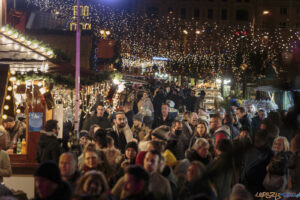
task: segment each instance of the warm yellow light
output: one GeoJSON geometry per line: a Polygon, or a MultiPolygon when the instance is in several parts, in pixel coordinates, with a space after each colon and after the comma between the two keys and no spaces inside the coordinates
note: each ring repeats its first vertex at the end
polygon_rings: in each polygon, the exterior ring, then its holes
{"type": "Polygon", "coordinates": [[[8,35],[11,35],[12,33],[12,31],[10,29],[8,32],[8,35]]]}
{"type": "Polygon", "coordinates": [[[12,36],[16,39],[18,38],[18,33],[17,33],[12,36]]]}
{"type": "Polygon", "coordinates": [[[10,73],[11,71],[11,75],[15,75],[16,74],[15,70],[11,70],[10,73]]]}
{"type": "Polygon", "coordinates": [[[52,55],[52,51],[48,51],[47,54],[48,56],[52,55]]]}
{"type": "Polygon", "coordinates": [[[7,95],[6,98],[6,100],[11,100],[11,96],[9,95],[7,95]]]}
{"type": "Polygon", "coordinates": [[[25,39],[26,38],[22,37],[20,39],[21,42],[25,41],[25,39]]]}
{"type": "Polygon", "coordinates": [[[200,30],[196,30],[196,34],[199,34],[197,35],[201,34],[201,31],[200,30]]]}
{"type": "Polygon", "coordinates": [[[12,82],[16,81],[16,77],[12,76],[12,78],[11,76],[9,80],[12,82]]]}
{"type": "Polygon", "coordinates": [[[110,31],[106,31],[106,35],[110,35],[110,31]]]}
{"type": "Polygon", "coordinates": [[[16,84],[18,86],[21,84],[20,81],[17,81],[16,84]]]}
{"type": "Polygon", "coordinates": [[[2,27],[1,30],[3,33],[5,31],[5,27],[2,27]]]}
{"type": "Polygon", "coordinates": [[[104,30],[100,30],[100,34],[104,35],[103,34],[106,32],[104,30]]]}
{"type": "Polygon", "coordinates": [[[187,35],[188,33],[188,31],[187,30],[183,30],[183,33],[187,35]]]}
{"type": "Polygon", "coordinates": [[[265,10],[261,13],[264,15],[269,15],[270,13],[270,11],[269,10],[265,10]]]}
{"type": "Polygon", "coordinates": [[[31,41],[27,41],[26,43],[28,46],[31,45],[31,41]]]}
{"type": "Polygon", "coordinates": [[[17,107],[20,103],[16,101],[15,103],[17,107]]]}
{"type": "Polygon", "coordinates": [[[7,105],[5,105],[4,108],[4,110],[9,110],[9,106],[7,105]]]}
{"type": "Polygon", "coordinates": [[[17,85],[13,85],[13,89],[17,89],[17,85]]]}
{"type": "Polygon", "coordinates": [[[44,52],[45,50],[44,46],[43,48],[42,46],[40,49],[41,52],[44,52]]]}
{"type": "Polygon", "coordinates": [[[2,117],[4,120],[7,119],[7,115],[5,114],[6,115],[2,115],[2,117]]]}
{"type": "Polygon", "coordinates": [[[40,87],[42,86],[42,82],[40,80],[38,83],[39,88],[40,87]]]}
{"type": "Polygon", "coordinates": [[[17,108],[16,113],[20,114],[18,113],[21,113],[21,111],[22,110],[18,109],[17,108]]]}
{"type": "Polygon", "coordinates": [[[13,87],[12,89],[12,86],[10,86],[6,89],[9,91],[12,91],[13,87]]]}
{"type": "Polygon", "coordinates": [[[33,48],[35,49],[39,46],[37,44],[33,44],[33,48]]]}

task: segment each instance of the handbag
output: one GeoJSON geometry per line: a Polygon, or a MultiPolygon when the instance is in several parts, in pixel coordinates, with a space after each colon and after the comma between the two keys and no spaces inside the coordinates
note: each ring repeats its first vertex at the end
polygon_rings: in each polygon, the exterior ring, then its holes
{"type": "Polygon", "coordinates": [[[285,188],[286,182],[286,180],[284,176],[279,175],[275,174],[271,174],[268,172],[265,177],[263,183],[264,188],[268,191],[272,192],[276,192],[281,191],[285,188]]]}

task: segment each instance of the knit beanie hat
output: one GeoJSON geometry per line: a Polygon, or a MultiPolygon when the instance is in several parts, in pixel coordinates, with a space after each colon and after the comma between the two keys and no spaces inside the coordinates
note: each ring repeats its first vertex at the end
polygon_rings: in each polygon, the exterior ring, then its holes
{"type": "Polygon", "coordinates": [[[128,148],[133,148],[138,154],[138,147],[137,143],[132,141],[132,142],[127,143],[126,148],[125,146],[126,151],[128,148]]]}
{"type": "Polygon", "coordinates": [[[34,174],[34,176],[37,176],[42,177],[54,182],[55,183],[60,184],[62,181],[60,171],[57,164],[53,161],[46,161],[41,164],[40,165],[36,170],[34,174]]]}
{"type": "Polygon", "coordinates": [[[161,140],[167,141],[168,139],[168,135],[170,132],[170,127],[165,125],[161,125],[163,126],[160,126],[153,130],[151,134],[152,135],[161,140]]]}
{"type": "Polygon", "coordinates": [[[133,116],[133,120],[140,121],[138,122],[143,122],[143,119],[145,117],[141,114],[137,114],[133,116]]]}

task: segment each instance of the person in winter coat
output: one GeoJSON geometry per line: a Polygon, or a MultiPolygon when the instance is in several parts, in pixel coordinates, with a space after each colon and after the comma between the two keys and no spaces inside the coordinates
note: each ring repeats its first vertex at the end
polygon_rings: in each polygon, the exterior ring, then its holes
{"type": "Polygon", "coordinates": [[[26,129],[26,124],[23,122],[18,120],[14,120],[14,118],[9,116],[8,115],[7,119],[3,120],[2,125],[3,123],[3,126],[9,134],[9,140],[8,142],[10,147],[12,147],[13,144],[16,144],[19,138],[23,138],[25,137],[26,129]]]}
{"type": "Polygon", "coordinates": [[[83,125],[82,130],[86,130],[89,131],[91,126],[95,124],[99,125],[100,127],[105,129],[107,128],[111,128],[111,124],[110,122],[105,115],[105,111],[104,104],[101,102],[96,105],[96,114],[91,117],[87,119],[86,120],[83,125]]]}
{"type": "Polygon", "coordinates": [[[256,116],[253,117],[252,120],[251,124],[253,133],[254,133],[258,130],[259,130],[260,125],[262,121],[266,118],[266,113],[264,109],[259,109],[256,116]]]}
{"type": "Polygon", "coordinates": [[[199,161],[203,163],[204,165],[208,165],[212,161],[212,157],[210,153],[209,152],[209,143],[206,139],[202,138],[198,138],[195,142],[190,150],[187,150],[186,155],[186,156],[190,162],[195,161],[199,161]]]}
{"type": "Polygon", "coordinates": [[[263,181],[267,173],[266,169],[273,155],[273,153],[270,147],[267,142],[268,132],[265,130],[261,130],[255,133],[254,144],[246,153],[244,158],[245,168],[243,172],[242,173],[242,183],[248,188],[250,192],[254,194],[257,192],[262,192],[266,190],[263,186],[263,181]]]}
{"type": "Polygon", "coordinates": [[[182,133],[182,122],[177,120],[173,121],[175,122],[172,122],[171,130],[169,140],[168,138],[166,149],[168,149],[173,153],[177,160],[181,160],[184,159],[185,147],[186,142],[185,144],[186,139],[184,135],[182,133]]]}
{"type": "Polygon", "coordinates": [[[132,141],[133,137],[131,130],[126,123],[126,117],[124,112],[122,111],[118,111],[115,116],[113,130],[108,133],[108,135],[112,137],[114,140],[114,144],[116,148],[120,150],[122,154],[125,152],[125,148],[127,143],[131,141],[132,141]]]}
{"type": "Polygon", "coordinates": [[[144,123],[149,127],[153,126],[152,125],[153,120],[154,116],[154,108],[151,100],[148,96],[148,94],[145,90],[142,97],[138,103],[138,113],[143,115],[144,117],[144,123]]]}
{"type": "Polygon", "coordinates": [[[0,185],[3,181],[3,177],[7,177],[11,176],[12,172],[10,161],[10,160],[9,156],[7,152],[1,149],[1,146],[0,149],[0,185]]]}
{"type": "Polygon", "coordinates": [[[154,121],[152,125],[152,129],[154,129],[162,125],[171,126],[173,120],[169,114],[169,105],[167,104],[162,104],[161,109],[161,115],[155,117],[154,121]]]}
{"type": "Polygon", "coordinates": [[[59,131],[59,126],[57,125],[58,121],[54,120],[48,120],[45,126],[45,130],[42,130],[41,133],[38,143],[37,153],[36,158],[38,163],[41,163],[47,160],[52,160],[58,163],[60,154],[61,153],[60,148],[61,150],[60,145],[57,139],[58,129],[59,131]]]}
{"type": "Polygon", "coordinates": [[[213,184],[216,187],[217,195],[218,193],[217,200],[223,200],[229,197],[229,196],[231,192],[231,187],[232,181],[233,183],[235,169],[234,168],[234,162],[232,154],[232,145],[230,140],[228,139],[221,139],[218,143],[217,147],[216,148],[216,156],[214,160],[211,164],[207,166],[207,173],[208,177],[210,177],[213,184]]]}
{"type": "Polygon", "coordinates": [[[246,130],[253,136],[252,131],[251,119],[250,117],[245,110],[245,108],[243,107],[238,107],[236,111],[236,114],[238,118],[239,122],[241,125],[242,126],[241,129],[246,130]]]}
{"type": "Polygon", "coordinates": [[[227,125],[230,129],[230,138],[232,142],[240,133],[239,129],[235,126],[234,127],[233,120],[233,116],[230,112],[229,114],[225,114],[224,121],[224,125],[227,125]]]}
{"type": "Polygon", "coordinates": [[[143,120],[144,116],[140,114],[135,114],[133,118],[133,126],[131,128],[132,134],[133,132],[133,137],[139,141],[141,141],[145,140],[145,136],[151,133],[151,129],[144,124],[143,125],[143,120]]]}
{"type": "Polygon", "coordinates": [[[274,154],[272,158],[266,169],[267,170],[267,174],[264,180],[265,180],[263,184],[266,190],[266,191],[275,192],[282,192],[286,189],[287,185],[288,171],[287,164],[291,153],[289,151],[289,143],[286,137],[278,137],[274,140],[272,149],[274,153],[274,154]]]}
{"type": "Polygon", "coordinates": [[[61,174],[60,176],[60,171],[56,163],[52,161],[45,161],[38,167],[34,174],[34,178],[36,195],[34,199],[32,200],[70,200],[71,196],[71,188],[66,182],[62,181],[61,174]]]}

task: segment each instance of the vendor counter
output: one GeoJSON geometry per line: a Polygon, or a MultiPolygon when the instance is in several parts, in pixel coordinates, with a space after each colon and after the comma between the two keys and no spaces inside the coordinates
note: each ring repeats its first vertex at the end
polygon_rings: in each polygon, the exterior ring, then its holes
{"type": "Polygon", "coordinates": [[[33,174],[34,171],[38,166],[39,165],[36,160],[36,155],[39,137],[40,137],[40,133],[38,132],[30,132],[27,136],[27,148],[26,154],[10,154],[10,159],[13,172],[13,174],[33,174]]]}

